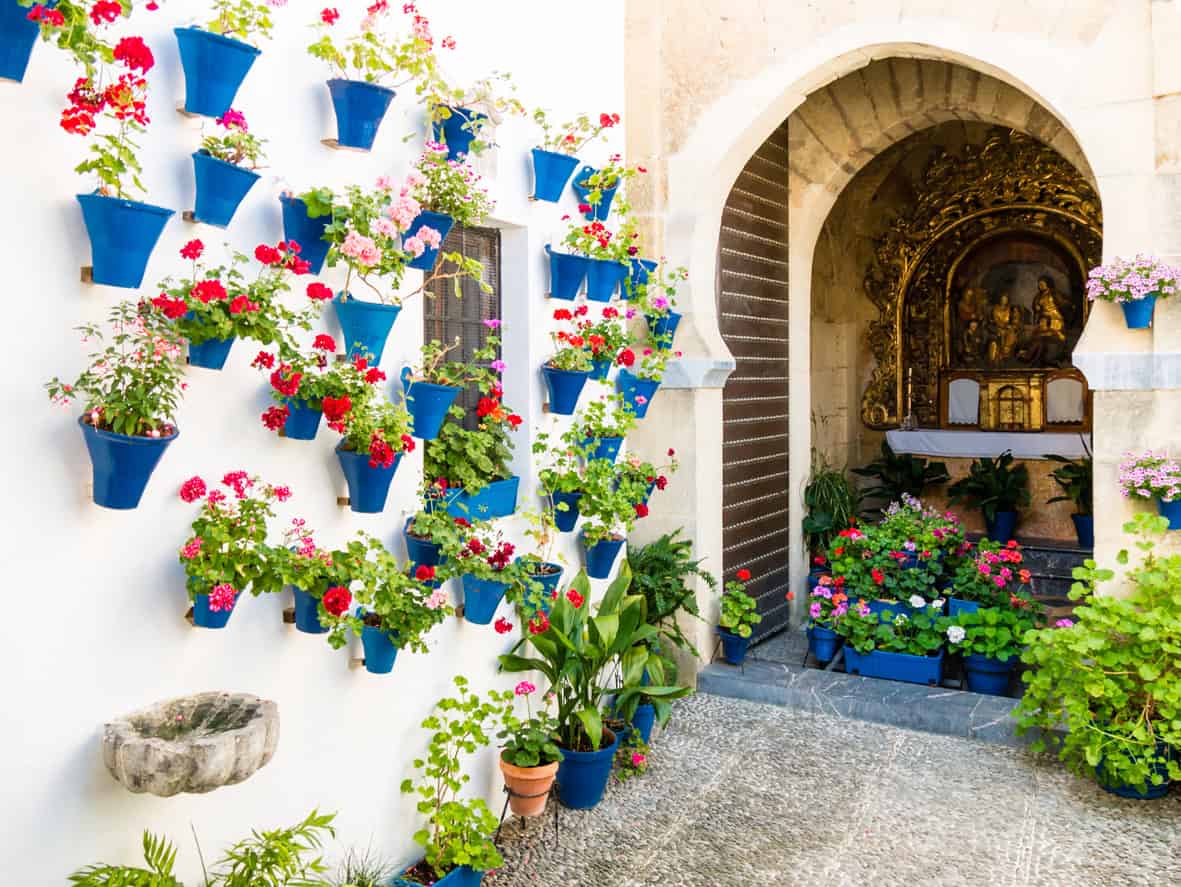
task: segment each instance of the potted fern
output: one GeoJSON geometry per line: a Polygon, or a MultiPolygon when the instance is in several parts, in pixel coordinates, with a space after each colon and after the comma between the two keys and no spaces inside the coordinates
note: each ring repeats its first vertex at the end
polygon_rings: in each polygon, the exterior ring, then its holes
{"type": "Polygon", "coordinates": [[[1013,538],[1018,518],[1018,508],[1030,505],[1028,469],[1024,464],[1016,463],[1010,450],[995,458],[985,457],[974,460],[970,467],[969,475],[949,487],[949,504],[954,505],[965,502],[983,512],[989,539],[1000,542],[1006,542],[1013,538]]]}

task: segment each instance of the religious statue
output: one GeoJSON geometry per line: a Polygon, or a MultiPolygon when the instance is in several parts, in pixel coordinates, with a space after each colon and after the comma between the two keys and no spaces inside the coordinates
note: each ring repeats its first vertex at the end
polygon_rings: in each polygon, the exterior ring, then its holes
{"type": "Polygon", "coordinates": [[[992,328],[992,337],[988,345],[988,359],[990,364],[997,366],[1011,359],[1014,355],[1022,330],[1022,322],[1021,309],[1011,303],[1009,293],[1003,292],[1000,296],[997,304],[992,307],[989,316],[992,328]]]}
{"type": "Polygon", "coordinates": [[[1031,333],[1029,346],[1022,355],[1031,365],[1038,365],[1055,359],[1066,342],[1066,322],[1062,313],[1056,288],[1051,278],[1043,276],[1039,279],[1032,305],[1034,328],[1031,333]]]}
{"type": "Polygon", "coordinates": [[[976,287],[969,286],[964,289],[957,307],[958,324],[961,329],[966,328],[973,320],[984,321],[984,310],[987,306],[987,296],[984,291],[976,287]]]}
{"type": "Polygon", "coordinates": [[[966,367],[972,367],[979,366],[985,351],[986,341],[984,331],[979,320],[974,318],[969,320],[960,337],[959,344],[959,356],[961,364],[966,367]]]}

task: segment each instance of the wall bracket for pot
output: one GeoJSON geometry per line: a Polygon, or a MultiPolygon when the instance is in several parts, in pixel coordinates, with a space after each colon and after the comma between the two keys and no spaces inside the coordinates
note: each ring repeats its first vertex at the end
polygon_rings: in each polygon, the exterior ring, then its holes
{"type": "Polygon", "coordinates": [[[351,502],[351,498],[348,496],[336,496],[336,502],[337,506],[342,507],[346,507],[350,506],[351,502]]]}
{"type": "Polygon", "coordinates": [[[184,210],[181,215],[183,221],[194,223],[198,223],[198,220],[195,219],[195,210],[184,210]]]}
{"type": "Polygon", "coordinates": [[[187,111],[185,107],[185,101],[182,99],[177,101],[175,106],[178,113],[183,117],[190,119],[200,119],[202,115],[187,111]]]}
{"type": "Polygon", "coordinates": [[[93,266],[89,265],[80,266],[80,281],[83,283],[93,283],[93,266]]]}
{"type": "Polygon", "coordinates": [[[341,145],[337,139],[333,138],[325,138],[320,141],[324,146],[334,150],[351,151],[351,152],[367,154],[371,153],[371,149],[367,149],[351,146],[341,145]]]}
{"type": "Polygon", "coordinates": [[[551,413],[551,408],[547,399],[542,405],[542,412],[546,414],[551,413]]]}
{"type": "Polygon", "coordinates": [[[335,362],[340,364],[347,363],[349,359],[347,351],[334,355],[335,362]]]}
{"type": "Polygon", "coordinates": [[[349,657],[349,669],[356,669],[365,667],[366,661],[365,657],[349,657]]]}
{"type": "Polygon", "coordinates": [[[194,613],[194,607],[190,605],[185,614],[184,619],[188,622],[190,626],[195,628],[194,613]]]}
{"type": "Polygon", "coordinates": [[[461,602],[461,603],[456,606],[455,611],[456,618],[463,619],[465,615],[465,604],[461,602]]]}
{"type": "Polygon", "coordinates": [[[295,624],[296,619],[295,616],[295,610],[294,606],[284,608],[282,615],[282,622],[289,625],[295,624]]]}

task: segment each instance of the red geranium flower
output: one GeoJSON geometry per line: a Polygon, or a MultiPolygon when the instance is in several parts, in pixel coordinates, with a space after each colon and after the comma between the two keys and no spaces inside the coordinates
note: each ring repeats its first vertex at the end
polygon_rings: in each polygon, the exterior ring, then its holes
{"type": "Polygon", "coordinates": [[[364,377],[366,383],[373,385],[388,378],[383,371],[375,367],[367,370],[364,377]]]}
{"type": "Polygon", "coordinates": [[[261,244],[256,247],[254,254],[256,259],[260,262],[267,265],[273,265],[279,263],[282,257],[279,251],[275,248],[267,244],[261,244]]]}
{"type": "Polygon", "coordinates": [[[499,634],[505,634],[513,630],[513,624],[503,617],[498,618],[494,624],[495,631],[499,634]]]}
{"type": "Polygon", "coordinates": [[[28,20],[55,27],[61,27],[65,24],[64,16],[61,12],[55,9],[51,9],[41,4],[37,4],[32,7],[26,16],[28,20]]]}
{"type": "Polygon", "coordinates": [[[600,125],[604,128],[610,128],[619,123],[621,119],[619,113],[608,114],[603,112],[600,116],[600,125]]]}
{"type": "Polygon", "coordinates": [[[534,635],[541,634],[549,629],[549,618],[544,612],[540,612],[534,619],[529,622],[528,627],[529,632],[534,635]]]}
{"type": "Polygon", "coordinates": [[[198,259],[202,254],[204,249],[204,245],[202,241],[198,239],[193,239],[186,243],[180,250],[180,255],[184,258],[192,260],[198,259]]]}
{"type": "Polygon", "coordinates": [[[283,364],[271,374],[270,379],[273,388],[281,394],[290,397],[294,396],[298,393],[300,382],[302,377],[302,373],[292,373],[289,377],[284,374],[290,370],[289,366],[283,364]]]}
{"type": "Polygon", "coordinates": [[[183,299],[173,299],[167,296],[167,294],[162,293],[151,300],[151,304],[158,308],[168,319],[177,319],[187,313],[188,307],[186,303],[183,299]]]}
{"type": "Polygon", "coordinates": [[[649,515],[649,509],[647,505],[641,502],[634,505],[634,508],[637,518],[643,518],[649,515]]]}
{"type": "Polygon", "coordinates": [[[287,419],[289,415],[289,407],[279,405],[269,407],[262,415],[262,420],[265,427],[272,431],[277,432],[284,428],[287,419]]]}
{"type": "Polygon", "coordinates": [[[192,290],[192,294],[202,302],[208,304],[210,301],[226,299],[228,294],[225,288],[219,280],[213,279],[209,280],[204,280],[196,284],[192,290]]]}
{"type": "Polygon", "coordinates": [[[275,357],[273,354],[261,350],[251,364],[255,368],[265,368],[270,369],[274,367],[275,357]]]}
{"type": "Polygon", "coordinates": [[[346,395],[339,398],[324,397],[322,401],[322,409],[325,419],[331,422],[339,422],[346,416],[351,409],[352,404],[350,398],[346,395]]]}
{"type": "Polygon", "coordinates": [[[523,421],[521,417],[515,414],[510,414],[507,418],[507,422],[515,429],[521,425],[523,421]]]}
{"type": "Polygon", "coordinates": [[[415,580],[423,582],[432,581],[435,577],[435,568],[432,566],[419,564],[415,571],[415,580]]]}
{"type": "Polygon", "coordinates": [[[584,598],[576,589],[572,588],[566,592],[566,598],[572,605],[576,609],[580,608],[584,602],[584,598]]]}
{"type": "Polygon", "coordinates": [[[737,580],[740,581],[745,582],[750,580],[752,575],[749,569],[743,568],[737,571],[736,576],[737,580]]]}
{"type": "Polygon", "coordinates": [[[229,303],[229,314],[236,315],[244,312],[248,313],[260,311],[260,306],[256,303],[251,302],[245,294],[236,297],[229,303]]]}
{"type": "Polygon", "coordinates": [[[498,405],[497,401],[488,397],[481,397],[477,405],[477,413],[479,417],[484,418],[497,409],[498,405]]]}
{"type": "Polygon", "coordinates": [[[455,525],[459,527],[466,528],[470,528],[471,524],[469,520],[465,518],[461,517],[454,518],[455,525]]]}
{"type": "Polygon", "coordinates": [[[91,9],[89,15],[93,23],[97,26],[114,21],[122,15],[122,5],[116,0],[98,0],[91,9]]]}
{"type": "Polygon", "coordinates": [[[306,291],[309,298],[318,301],[323,301],[332,299],[334,294],[330,287],[317,281],[309,284],[306,291]]]}
{"type": "Polygon", "coordinates": [[[568,309],[562,308],[554,311],[553,318],[560,321],[567,320],[572,320],[572,314],[568,309]]]}
{"type": "Polygon", "coordinates": [[[323,597],[323,603],[326,611],[332,615],[338,617],[344,614],[347,610],[351,602],[352,598],[351,594],[348,589],[342,586],[333,586],[326,591],[323,597]]]}
{"type": "Polygon", "coordinates": [[[340,13],[334,8],[324,8],[321,13],[321,20],[325,23],[331,25],[335,23],[340,18],[340,13]]]}
{"type": "Polygon", "coordinates": [[[876,584],[881,585],[884,581],[884,574],[876,567],[871,569],[871,575],[873,580],[876,584]]]}
{"type": "Polygon", "coordinates": [[[624,348],[616,357],[616,362],[619,366],[630,367],[634,365],[635,361],[635,352],[628,348],[624,348]]]}
{"type": "Polygon", "coordinates": [[[335,352],[336,346],[334,338],[326,334],[319,334],[315,336],[312,346],[313,349],[325,351],[330,353],[335,352]]]}
{"type": "Polygon", "coordinates": [[[203,497],[206,492],[206,485],[202,478],[198,476],[194,476],[183,483],[180,489],[180,498],[188,504],[203,497]]]}
{"type": "Polygon", "coordinates": [[[141,37],[134,36],[122,38],[114,49],[113,56],[115,60],[122,63],[130,70],[140,69],[146,74],[154,65],[154,56],[141,37]]]}

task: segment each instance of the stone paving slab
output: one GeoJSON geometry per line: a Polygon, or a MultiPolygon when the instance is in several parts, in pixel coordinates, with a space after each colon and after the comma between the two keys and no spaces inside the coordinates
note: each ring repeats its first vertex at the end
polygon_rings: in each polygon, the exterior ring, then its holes
{"type": "Polygon", "coordinates": [[[484,880],[488,887],[917,887],[1166,887],[1181,884],[1181,797],[1176,793],[1157,803],[1118,799],[1064,771],[1057,763],[1019,749],[699,693],[677,704],[671,725],[653,742],[652,765],[645,777],[611,785],[602,804],[592,811],[561,811],[561,841],[554,843],[552,811],[543,821],[507,823],[503,837],[507,867],[484,880]]]}

